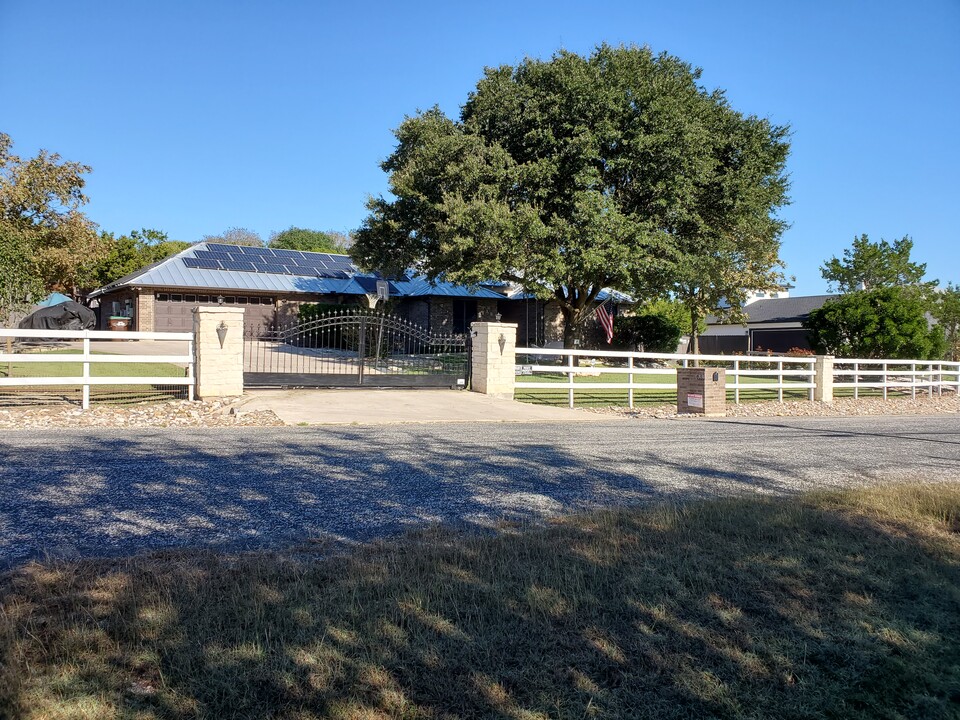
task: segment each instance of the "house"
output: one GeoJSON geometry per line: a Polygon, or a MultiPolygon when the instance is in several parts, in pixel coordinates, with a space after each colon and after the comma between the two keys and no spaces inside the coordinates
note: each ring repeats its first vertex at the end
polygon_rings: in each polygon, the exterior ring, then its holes
{"type": "Polygon", "coordinates": [[[707,329],[700,337],[700,352],[706,354],[720,354],[771,351],[778,353],[786,352],[794,348],[811,349],[803,323],[812,311],[819,308],[836,295],[825,295],[790,297],[784,290],[773,296],[769,294],[751,294],[743,308],[746,318],[743,324],[724,322],[717,316],[711,315],[706,318],[707,329]]]}
{"type": "Polygon", "coordinates": [[[248,331],[296,321],[300,304],[317,303],[372,307],[377,301],[378,283],[386,283],[391,303],[390,311],[437,334],[464,333],[471,322],[500,319],[518,324],[518,345],[541,345],[562,339],[562,319],[556,302],[539,300],[508,283],[491,283],[473,288],[442,281],[433,283],[409,270],[400,278],[386,278],[376,273],[362,273],[347,255],[307,252],[200,242],[166,259],[143,268],[88,294],[88,302],[98,310],[100,328],[107,328],[111,316],[131,317],[134,330],[182,332],[192,329],[194,307],[208,305],[242,306],[245,310],[245,326],[248,331]]]}

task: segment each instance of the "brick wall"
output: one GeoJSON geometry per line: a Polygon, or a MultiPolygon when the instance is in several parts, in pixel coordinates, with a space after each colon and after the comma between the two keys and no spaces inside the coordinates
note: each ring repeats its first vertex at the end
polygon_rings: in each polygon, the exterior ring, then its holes
{"type": "Polygon", "coordinates": [[[430,299],[430,309],[429,313],[430,323],[429,330],[434,334],[448,334],[453,332],[453,303],[452,298],[434,297],[430,299]]]}
{"type": "Polygon", "coordinates": [[[498,312],[498,301],[494,299],[478,299],[477,304],[477,316],[476,321],[481,322],[492,322],[496,321],[496,316],[498,312]]]}
{"type": "Polygon", "coordinates": [[[155,330],[154,297],[154,292],[151,290],[140,290],[137,296],[134,316],[135,320],[134,325],[134,330],[147,332],[155,330]]]}

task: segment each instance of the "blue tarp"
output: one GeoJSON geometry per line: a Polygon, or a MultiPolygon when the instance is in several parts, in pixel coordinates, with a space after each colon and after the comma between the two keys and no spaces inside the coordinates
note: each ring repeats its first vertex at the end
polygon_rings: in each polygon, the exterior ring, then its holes
{"type": "Polygon", "coordinates": [[[42,301],[35,307],[49,307],[73,300],[69,297],[59,292],[53,292],[42,301]]]}

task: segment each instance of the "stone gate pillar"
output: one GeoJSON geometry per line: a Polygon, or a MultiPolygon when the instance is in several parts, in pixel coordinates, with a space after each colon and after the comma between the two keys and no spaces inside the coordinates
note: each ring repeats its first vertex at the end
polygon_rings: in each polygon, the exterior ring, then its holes
{"type": "Polygon", "coordinates": [[[244,307],[204,307],[194,307],[194,354],[196,385],[196,395],[201,399],[241,396],[243,392],[244,307]]]}
{"type": "Polygon", "coordinates": [[[516,370],[515,349],[518,324],[495,322],[475,322],[471,325],[472,341],[471,364],[471,391],[501,398],[513,399],[516,370]]]}

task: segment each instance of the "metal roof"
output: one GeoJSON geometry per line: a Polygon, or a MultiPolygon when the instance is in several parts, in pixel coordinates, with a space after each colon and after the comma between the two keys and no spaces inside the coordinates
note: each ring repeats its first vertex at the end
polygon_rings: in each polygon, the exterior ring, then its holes
{"type": "MultiPolygon", "coordinates": [[[[801,322],[807,318],[811,311],[821,308],[828,300],[839,296],[835,295],[818,295],[816,296],[804,296],[781,298],[768,298],[756,300],[743,308],[746,317],[745,324],[759,324],[772,323],[801,322]]],[[[707,324],[719,324],[717,317],[712,315],[706,319],[707,324]]]]}
{"type": "MultiPolygon", "coordinates": [[[[136,286],[171,288],[250,291],[281,293],[334,294],[359,295],[376,293],[376,281],[383,278],[375,273],[360,273],[352,263],[349,256],[324,253],[303,253],[304,256],[318,255],[337,261],[338,267],[349,266],[351,270],[346,278],[336,278],[234,270],[188,267],[184,260],[197,258],[196,252],[209,252],[208,243],[200,242],[164,260],[160,261],[96,290],[90,294],[91,298],[125,287],[136,286]]],[[[406,276],[402,279],[390,280],[390,296],[395,297],[416,297],[435,296],[503,299],[502,295],[486,288],[464,286],[442,281],[431,283],[427,278],[419,276],[406,276]]]]}

